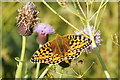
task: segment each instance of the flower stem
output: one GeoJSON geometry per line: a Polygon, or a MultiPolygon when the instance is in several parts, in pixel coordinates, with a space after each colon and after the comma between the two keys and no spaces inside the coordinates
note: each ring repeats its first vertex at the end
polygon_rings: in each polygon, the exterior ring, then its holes
{"type": "Polygon", "coordinates": [[[71,26],[78,31],[80,30],[78,29],[70,23],[60,15],[52,8],[43,0],[42,0],[43,2],[54,14],[58,15],[59,18],[60,16],[60,18],[71,26]]]}
{"type": "Polygon", "coordinates": [[[22,78],[22,71],[24,58],[25,52],[26,41],[26,37],[24,36],[22,36],[22,48],[21,55],[19,63],[17,67],[15,78],[22,78]]]}
{"type": "Polygon", "coordinates": [[[48,71],[52,65],[53,64],[49,64],[49,65],[40,76],[39,78],[43,78],[44,76],[48,71]]]}
{"type": "Polygon", "coordinates": [[[40,63],[37,63],[36,73],[35,78],[38,78],[40,66],[40,63]]]}
{"type": "MultiPolygon", "coordinates": [[[[35,78],[38,78],[40,66],[40,63],[37,63],[36,74],[35,73],[35,78]]],[[[39,43],[39,48],[42,47],[41,43],[40,45],[39,43]]]]}
{"type": "Polygon", "coordinates": [[[44,1],[46,0],[42,0],[43,3],[55,14],[65,22],[71,26],[73,28],[84,35],[84,36],[89,38],[89,37],[77,28],[64,18],[60,15],[52,8],[44,1]]]}
{"type": "Polygon", "coordinates": [[[94,61],[88,68],[82,75],[78,75],[78,78],[82,78],[90,69],[94,64],[94,61]]]}
{"type": "Polygon", "coordinates": [[[94,50],[101,64],[103,70],[105,74],[108,79],[108,80],[112,80],[110,79],[110,75],[107,70],[106,66],[103,61],[101,56],[100,55],[99,50],[98,52],[98,48],[94,48],[94,50]]]}
{"type": "MultiPolygon", "coordinates": [[[[92,41],[92,45],[97,56],[101,64],[103,70],[105,74],[108,79],[108,80],[112,80],[110,78],[110,76],[104,63],[101,56],[100,55],[100,54],[97,47],[96,46],[92,32],[89,30],[90,36],[91,34],[90,38],[92,41]]],[[[90,26],[88,21],[87,23],[87,27],[89,27],[90,26]]]]}
{"type": "MultiPolygon", "coordinates": [[[[96,44],[93,36],[95,34],[92,34],[92,33],[89,29],[90,36],[91,34],[90,39],[92,40],[92,47],[93,47],[96,54],[101,64],[103,70],[105,74],[108,79],[108,80],[112,80],[110,78],[110,76],[104,63],[101,56],[100,55],[100,54],[97,47],[96,48],[96,44]]],[[[90,25],[88,21],[87,23],[87,27],[90,27],[90,25]]]]}
{"type": "Polygon", "coordinates": [[[102,5],[104,0],[102,0],[100,5],[98,9],[98,13],[96,15],[94,26],[95,29],[98,21],[98,16],[100,12],[101,8],[102,5]]]}
{"type": "Polygon", "coordinates": [[[86,16],[78,0],[77,1],[78,6],[85,18],[86,18],[86,16]]]}
{"type": "MultiPolygon", "coordinates": [[[[75,0],[72,0],[74,6],[78,14],[80,15],[80,13],[78,9],[77,10],[77,6],[75,2],[73,1],[75,0]]],[[[84,22],[81,17],[79,17],[81,22],[85,28],[85,26],[86,26],[84,22]]],[[[80,6],[81,7],[79,3],[78,6],[80,6]]],[[[84,18],[84,20],[85,20],[85,19],[84,18]]]]}

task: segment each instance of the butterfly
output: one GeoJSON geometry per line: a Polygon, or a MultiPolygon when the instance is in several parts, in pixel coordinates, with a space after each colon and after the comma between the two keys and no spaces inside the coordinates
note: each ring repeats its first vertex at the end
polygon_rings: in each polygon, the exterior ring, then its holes
{"type": "Polygon", "coordinates": [[[55,39],[52,40],[47,42],[48,43],[46,43],[34,53],[31,59],[31,62],[38,63],[43,63],[54,64],[59,63],[57,64],[62,65],[63,62],[63,64],[66,63],[66,61],[71,62],[71,60],[77,59],[85,49],[88,49],[91,45],[92,42],[91,39],[86,37],[82,35],[66,35],[62,36],[57,34],[55,39]]]}

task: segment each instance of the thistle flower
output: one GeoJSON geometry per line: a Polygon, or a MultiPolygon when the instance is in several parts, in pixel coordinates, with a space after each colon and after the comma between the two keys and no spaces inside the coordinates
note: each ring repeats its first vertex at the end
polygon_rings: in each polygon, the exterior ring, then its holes
{"type": "MultiPolygon", "coordinates": [[[[89,29],[91,31],[94,37],[95,42],[97,47],[102,44],[101,43],[102,40],[100,36],[100,30],[96,31],[94,28],[94,26],[90,26],[88,29],[88,27],[81,30],[82,32],[89,36],[91,36],[90,32],[89,34],[89,29]]],[[[93,49],[92,44],[89,48],[89,49],[84,50],[88,53],[90,49],[91,51],[93,49]]],[[[74,31],[77,35],[80,35],[83,34],[77,31],[74,31]]]]}
{"type": "Polygon", "coordinates": [[[23,8],[18,9],[18,16],[16,17],[17,19],[18,27],[18,31],[20,35],[27,36],[31,35],[33,31],[33,27],[39,22],[38,20],[39,18],[37,16],[39,12],[38,10],[37,12],[36,6],[33,4],[35,3],[29,2],[22,7],[23,8]]]}
{"type": "Polygon", "coordinates": [[[34,28],[34,32],[37,32],[38,34],[36,41],[40,44],[43,44],[47,42],[48,40],[48,35],[51,33],[55,33],[55,31],[52,26],[51,26],[48,24],[42,23],[37,24],[34,28]]]}

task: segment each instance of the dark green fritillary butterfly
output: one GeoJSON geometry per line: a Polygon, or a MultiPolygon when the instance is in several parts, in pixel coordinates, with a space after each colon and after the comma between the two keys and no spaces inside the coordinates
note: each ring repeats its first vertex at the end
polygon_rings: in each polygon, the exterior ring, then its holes
{"type": "Polygon", "coordinates": [[[56,35],[56,38],[50,41],[45,44],[34,53],[32,58],[31,59],[32,62],[37,63],[43,63],[54,64],[58,63],[62,65],[62,64],[65,60],[66,63],[67,60],[70,61],[74,59],[77,59],[84,50],[89,48],[90,47],[92,42],[91,39],[88,38],[82,35],[63,35],[65,36],[56,35]]]}

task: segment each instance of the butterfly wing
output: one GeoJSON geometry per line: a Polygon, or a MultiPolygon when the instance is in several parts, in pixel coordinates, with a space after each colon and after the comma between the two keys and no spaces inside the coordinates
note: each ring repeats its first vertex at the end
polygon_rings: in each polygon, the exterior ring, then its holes
{"type": "Polygon", "coordinates": [[[67,52],[65,53],[68,60],[69,59],[75,59],[79,57],[84,50],[89,48],[91,45],[92,41],[88,38],[82,35],[66,35],[68,36],[63,36],[68,39],[69,39],[69,48],[67,52]]]}
{"type": "Polygon", "coordinates": [[[59,47],[57,46],[56,39],[50,41],[45,44],[34,53],[32,59],[31,57],[31,62],[38,63],[45,63],[52,64],[59,63],[63,61],[64,56],[60,54],[59,47]]]}
{"type": "Polygon", "coordinates": [[[31,62],[35,62],[44,63],[49,63],[49,61],[53,58],[51,58],[53,51],[51,47],[50,48],[51,42],[48,42],[45,44],[34,53],[32,59],[31,57],[31,62]]]}

